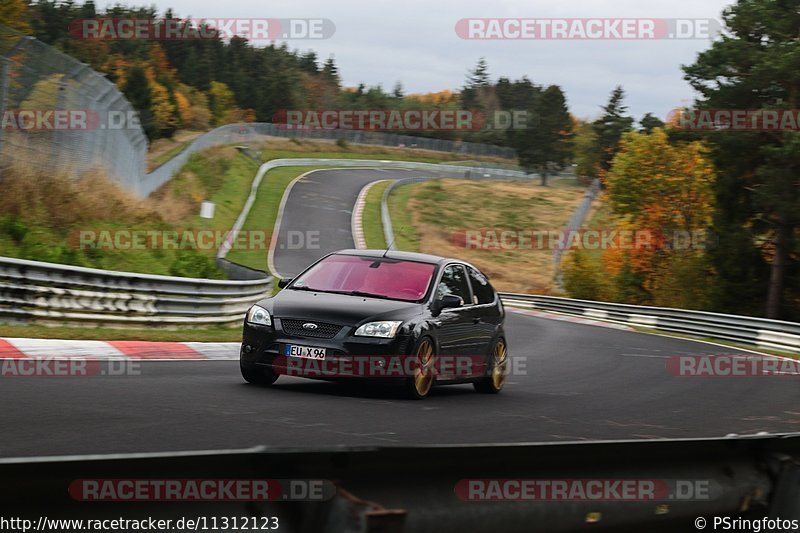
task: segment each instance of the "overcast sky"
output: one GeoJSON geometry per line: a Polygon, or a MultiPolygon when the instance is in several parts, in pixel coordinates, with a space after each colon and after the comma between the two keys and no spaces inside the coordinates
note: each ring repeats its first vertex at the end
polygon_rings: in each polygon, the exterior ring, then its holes
{"type": "MultiPolygon", "coordinates": [[[[569,1],[499,0],[359,0],[339,2],[328,0],[227,0],[157,0],[152,2],[161,13],[171,6],[180,17],[205,18],[230,17],[261,18],[327,18],[334,22],[336,30],[332,38],[325,40],[293,40],[288,43],[293,48],[316,50],[322,59],[334,54],[345,85],[380,84],[389,91],[399,79],[407,92],[425,92],[459,88],[463,85],[466,73],[482,55],[487,59],[493,79],[504,76],[514,79],[526,76],[539,85],[558,84],[565,90],[571,111],[579,117],[594,117],[616,83],[624,85],[631,114],[637,118],[649,111],[664,119],[671,109],[692,101],[695,95],[682,77],[681,65],[693,63],[698,52],[710,47],[710,39],[633,41],[519,40],[482,41],[460,39],[455,31],[455,23],[461,18],[643,18],[647,17],[720,19],[721,11],[733,0],[573,0],[569,1]]],[[[125,0],[127,4],[141,5],[143,1],[125,0]]]]}

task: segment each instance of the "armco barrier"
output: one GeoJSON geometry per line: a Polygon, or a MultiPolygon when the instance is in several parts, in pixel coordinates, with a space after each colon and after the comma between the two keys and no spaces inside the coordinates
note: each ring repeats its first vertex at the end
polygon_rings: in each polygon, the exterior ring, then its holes
{"type": "Polygon", "coordinates": [[[501,293],[502,301],[507,304],[624,323],[635,326],[705,338],[713,339],[790,352],[800,353],[800,323],[768,319],[671,308],[642,306],[548,296],[508,293],[501,293]]]}
{"type": "MultiPolygon", "coordinates": [[[[197,279],[111,271],[0,257],[0,319],[5,320],[120,326],[170,326],[238,323],[251,304],[271,294],[272,278],[232,281],[197,279]]],[[[680,309],[642,306],[526,294],[500,293],[505,304],[513,305],[619,322],[652,329],[733,342],[753,346],[800,353],[800,324],[792,322],[680,309]]]]}
{"type": "Polygon", "coordinates": [[[272,278],[238,281],[197,279],[111,271],[0,257],[0,320],[119,326],[161,326],[227,324],[239,322],[252,304],[270,294],[272,278]]]}

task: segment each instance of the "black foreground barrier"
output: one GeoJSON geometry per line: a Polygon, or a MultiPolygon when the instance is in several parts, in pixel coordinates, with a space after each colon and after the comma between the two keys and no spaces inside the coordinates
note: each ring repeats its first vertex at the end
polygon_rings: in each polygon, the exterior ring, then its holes
{"type": "Polygon", "coordinates": [[[90,519],[107,530],[341,532],[393,532],[632,531],[698,531],[697,519],[707,520],[705,530],[713,531],[714,516],[762,521],[779,519],[785,526],[800,518],[800,434],[707,439],[417,447],[288,449],[258,448],[217,452],[187,452],[156,454],[0,459],[0,531],[46,530],[51,531],[97,530],[92,525],[55,523],[57,519],[90,519]],[[242,495],[216,494],[225,501],[208,501],[210,493],[181,492],[181,496],[195,501],[131,501],[130,483],[138,481],[151,489],[140,494],[146,500],[167,493],[152,490],[168,482],[182,486],[202,480],[270,480],[270,501],[236,501],[242,495]],[[562,481],[572,488],[567,496],[554,490],[520,493],[519,480],[562,481]],[[620,481],[656,489],[628,494],[613,488],[620,481]],[[151,519],[134,528],[131,523],[111,521],[151,519]],[[593,490],[604,484],[606,492],[593,490]],[[675,484],[684,487],[675,494],[675,484]]]}

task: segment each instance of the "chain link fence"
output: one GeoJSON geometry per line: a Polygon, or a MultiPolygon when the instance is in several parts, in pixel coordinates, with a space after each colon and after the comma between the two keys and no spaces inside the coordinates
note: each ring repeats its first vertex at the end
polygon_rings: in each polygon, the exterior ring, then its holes
{"type": "Polygon", "coordinates": [[[306,139],[320,139],[337,140],[342,139],[350,143],[414,148],[455,153],[473,156],[491,156],[509,159],[516,159],[516,153],[513,149],[494,145],[441,139],[418,137],[393,133],[365,131],[302,128],[266,123],[254,123],[250,125],[256,133],[273,136],[306,139]]]}
{"type": "Polygon", "coordinates": [[[25,36],[0,25],[0,116],[3,121],[0,131],[0,173],[13,165],[35,171],[48,172],[59,171],[73,177],[94,168],[104,169],[113,179],[124,180],[144,177],[147,148],[147,139],[135,120],[136,112],[113,83],[81,62],[31,37],[25,36]]]}

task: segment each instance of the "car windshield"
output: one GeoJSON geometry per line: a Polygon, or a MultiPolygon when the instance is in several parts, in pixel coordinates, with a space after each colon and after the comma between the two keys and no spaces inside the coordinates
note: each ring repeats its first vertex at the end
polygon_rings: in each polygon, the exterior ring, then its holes
{"type": "Polygon", "coordinates": [[[407,301],[417,301],[424,297],[428,289],[435,268],[433,264],[384,258],[378,258],[336,254],[325,258],[295,280],[289,288],[299,290],[314,290],[325,292],[352,294],[407,301]]]}

